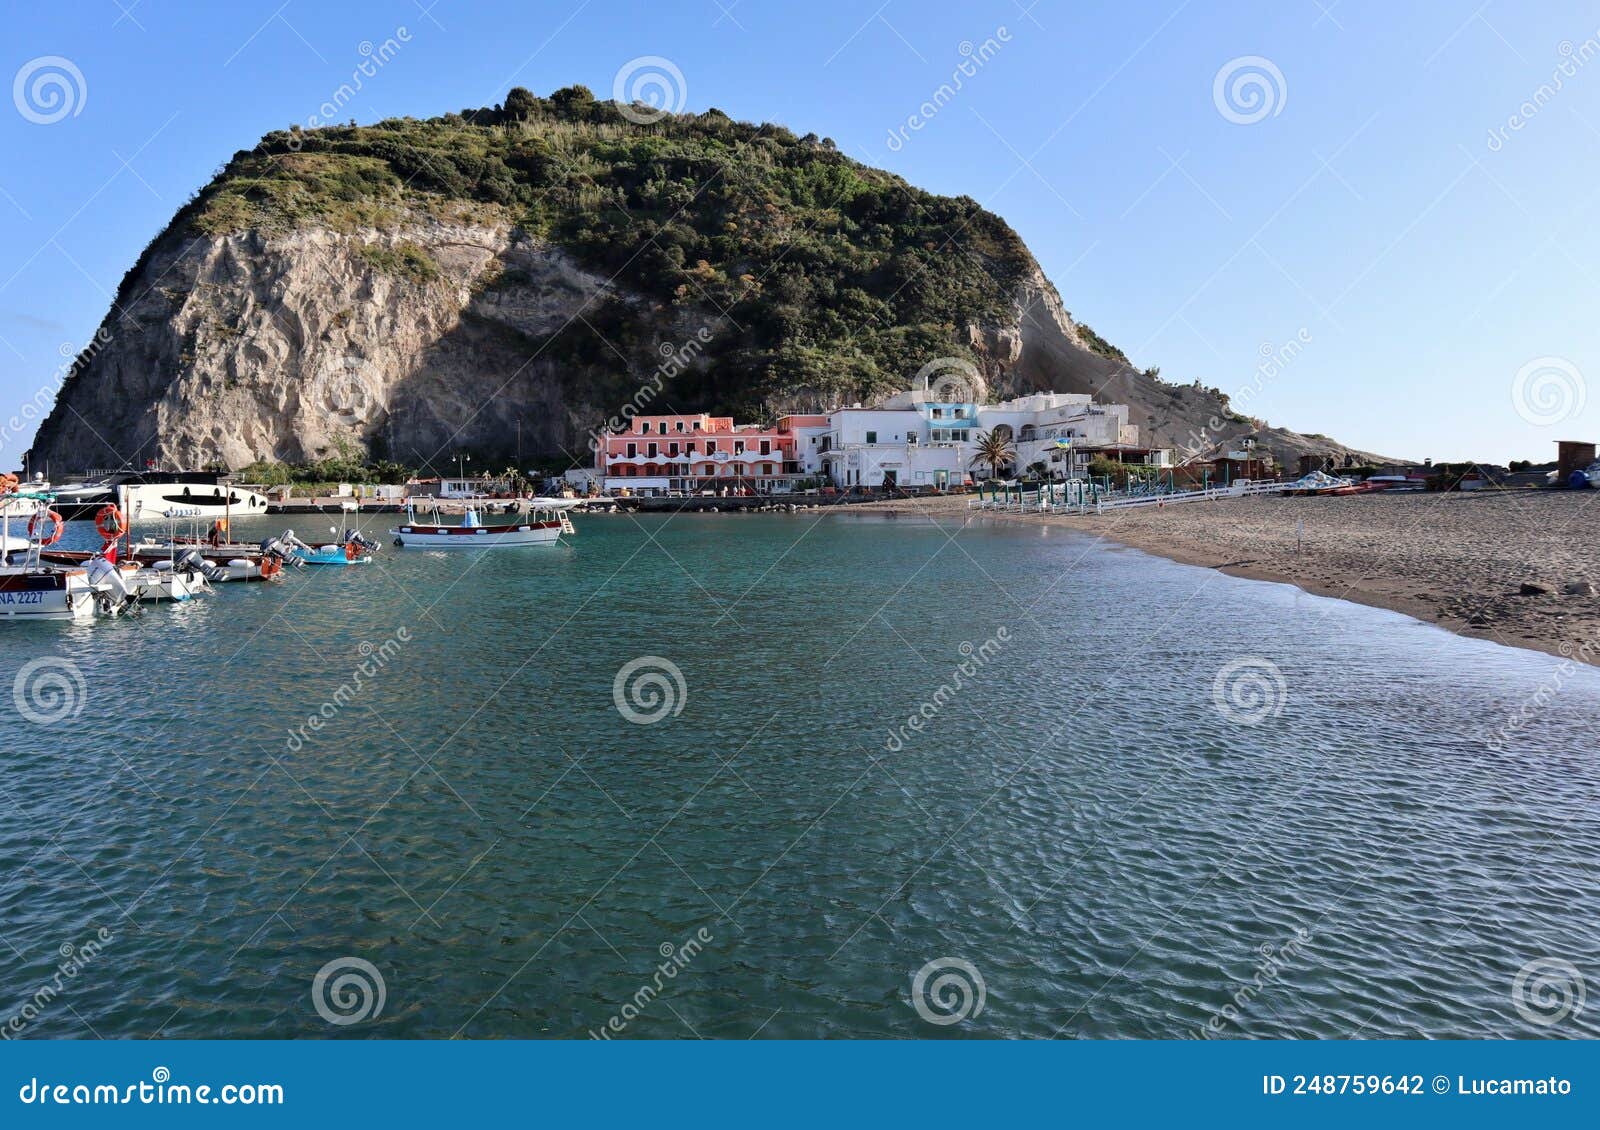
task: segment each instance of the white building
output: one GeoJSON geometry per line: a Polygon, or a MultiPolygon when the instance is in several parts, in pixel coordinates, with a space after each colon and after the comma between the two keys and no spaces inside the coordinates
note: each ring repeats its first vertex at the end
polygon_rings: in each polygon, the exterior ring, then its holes
{"type": "Polygon", "coordinates": [[[810,477],[822,477],[825,473],[822,454],[828,445],[826,441],[834,426],[827,414],[792,414],[780,418],[778,422],[779,431],[793,435],[794,441],[790,461],[792,473],[810,477]]]}
{"type": "Polygon", "coordinates": [[[949,487],[989,476],[988,466],[974,466],[979,436],[996,431],[1012,441],[1016,457],[999,473],[1010,476],[1042,463],[1052,478],[1085,477],[1091,460],[1101,456],[1124,462],[1160,466],[1170,466],[1168,451],[1141,445],[1138,426],[1129,424],[1127,405],[1096,404],[1089,394],[1042,392],[989,405],[941,401],[932,390],[915,389],[893,395],[873,408],[847,407],[831,413],[829,430],[819,440],[823,470],[837,487],[949,487]]]}
{"type": "Polygon", "coordinates": [[[1170,452],[1141,443],[1138,426],[1128,423],[1129,406],[1117,404],[1096,404],[1088,394],[1038,393],[979,408],[980,420],[985,431],[1005,429],[1016,450],[1015,468],[1024,471],[1042,462],[1052,477],[1083,477],[1091,461],[1099,456],[1121,462],[1170,467],[1170,452]]]}
{"type": "Polygon", "coordinates": [[[822,462],[826,474],[836,486],[847,488],[857,486],[945,487],[964,483],[971,458],[971,428],[931,427],[931,423],[948,423],[919,408],[892,406],[893,398],[878,408],[844,408],[831,413],[831,427],[823,443],[822,462]],[[958,440],[950,434],[957,430],[963,433],[958,440]]]}

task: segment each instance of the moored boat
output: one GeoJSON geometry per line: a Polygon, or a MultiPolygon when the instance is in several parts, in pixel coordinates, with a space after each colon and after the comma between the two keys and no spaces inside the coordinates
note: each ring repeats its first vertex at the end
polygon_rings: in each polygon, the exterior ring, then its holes
{"type": "Polygon", "coordinates": [[[8,489],[0,494],[0,545],[6,548],[0,559],[0,620],[15,622],[23,620],[80,620],[92,617],[95,610],[95,589],[85,568],[64,566],[40,560],[41,549],[59,539],[65,523],[50,507],[51,495],[41,491],[17,491],[15,477],[6,476],[8,489]],[[25,538],[12,537],[12,519],[27,517],[28,532],[25,538]]]}
{"type": "Polygon", "coordinates": [[[9,621],[24,620],[79,620],[91,618],[95,612],[94,591],[83,568],[69,568],[40,563],[0,566],[0,619],[9,621]]]}
{"type": "Polygon", "coordinates": [[[418,522],[412,508],[407,509],[408,523],[390,530],[396,545],[435,548],[487,548],[555,544],[563,533],[570,534],[575,532],[567,512],[579,500],[539,499],[528,511],[519,523],[492,525],[483,524],[476,509],[466,509],[461,525],[418,522]]]}
{"type": "Polygon", "coordinates": [[[148,470],[143,472],[121,471],[93,476],[80,482],[55,487],[56,508],[67,520],[92,519],[105,505],[118,505],[132,522],[161,521],[174,506],[192,509],[195,514],[207,517],[234,515],[265,515],[268,503],[264,495],[234,485],[221,472],[148,470]]]}
{"type": "MultiPolygon", "coordinates": [[[[345,530],[338,542],[312,547],[294,539],[293,554],[306,564],[344,566],[370,563],[377,544],[362,535],[355,529],[350,528],[345,530]]],[[[289,531],[285,538],[293,538],[293,532],[289,531]]],[[[337,532],[335,527],[329,532],[337,532]]]]}
{"type": "MultiPolygon", "coordinates": [[[[163,560],[182,561],[196,554],[202,562],[201,571],[212,581],[266,581],[279,576],[288,554],[286,549],[274,552],[266,543],[258,544],[233,543],[227,539],[231,522],[225,517],[213,520],[207,536],[199,536],[201,512],[193,508],[171,508],[163,515],[171,524],[166,539],[144,538],[131,546],[126,556],[143,564],[155,564],[163,560]],[[190,535],[180,535],[177,531],[178,523],[186,519],[191,520],[190,535]]],[[[106,528],[101,528],[101,519],[114,520],[103,511],[97,518],[97,527],[108,536],[106,528]]],[[[113,519],[120,522],[120,513],[116,512],[113,519]]]]}

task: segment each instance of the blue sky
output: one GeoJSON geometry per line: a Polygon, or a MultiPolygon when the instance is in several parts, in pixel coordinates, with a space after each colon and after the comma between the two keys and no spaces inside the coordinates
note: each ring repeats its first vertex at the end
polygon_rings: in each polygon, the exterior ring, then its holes
{"type": "MultiPolygon", "coordinates": [[[[1552,458],[1554,438],[1600,438],[1600,216],[1600,10],[1578,2],[1407,3],[1317,0],[1227,3],[895,0],[797,5],[756,0],[655,0],[649,3],[412,2],[205,4],[136,0],[80,0],[72,5],[10,5],[0,67],[14,94],[0,121],[0,418],[12,415],[96,329],[123,274],[176,208],[235,151],[315,113],[363,59],[361,44],[410,37],[339,117],[423,116],[498,102],[513,84],[542,93],[579,81],[608,98],[619,70],[641,55],[668,59],[682,75],[681,104],[832,137],[843,151],[934,191],[969,195],[1006,218],[1030,245],[1075,315],[1168,379],[1250,391],[1250,413],[1387,454],[1444,459],[1552,458]],[[988,59],[923,126],[890,140],[963,60],[962,47],[994,39],[988,59]],[[31,79],[65,74],[71,111],[61,103],[30,102],[31,79]],[[1279,372],[1259,373],[1262,357],[1298,339],[1298,352],[1279,372]],[[1229,74],[1247,78],[1261,101],[1229,100],[1229,74]]],[[[3,435],[0,464],[15,465],[33,428],[3,435]]]]}

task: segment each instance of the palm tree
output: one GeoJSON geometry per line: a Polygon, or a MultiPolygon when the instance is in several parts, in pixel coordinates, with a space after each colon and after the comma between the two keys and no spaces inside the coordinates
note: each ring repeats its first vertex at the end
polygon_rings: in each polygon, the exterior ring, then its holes
{"type": "Polygon", "coordinates": [[[519,469],[514,465],[510,465],[501,471],[499,477],[507,483],[509,489],[512,494],[520,494],[524,483],[524,477],[519,469]]]}
{"type": "Polygon", "coordinates": [[[999,434],[992,430],[978,436],[972,465],[987,464],[990,469],[991,477],[998,477],[999,466],[1010,463],[1015,453],[1009,435],[999,434]]]}

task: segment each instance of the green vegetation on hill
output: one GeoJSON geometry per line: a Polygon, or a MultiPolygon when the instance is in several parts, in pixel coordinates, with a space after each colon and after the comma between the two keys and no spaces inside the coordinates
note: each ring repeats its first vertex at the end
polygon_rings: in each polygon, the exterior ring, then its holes
{"type": "MultiPolygon", "coordinates": [[[[967,324],[1007,317],[1014,287],[1032,265],[1026,247],[1008,225],[970,199],[935,196],[837,153],[831,142],[776,126],[740,123],[715,110],[636,124],[580,86],[542,98],[514,88],[503,105],[426,120],[390,119],[373,125],[273,132],[253,150],[238,152],[178,218],[214,235],[252,228],[280,232],[312,221],[342,228],[383,227],[420,210],[446,218],[501,218],[560,246],[582,265],[670,308],[717,322],[717,337],[708,352],[709,387],[681,390],[724,408],[757,406],[769,395],[802,388],[855,396],[897,386],[930,358],[965,352],[967,324]]],[[[636,311],[617,307],[589,319],[620,336],[623,348],[647,344],[653,329],[636,311]]],[[[432,274],[427,255],[373,249],[373,265],[425,285],[432,274]]]]}

